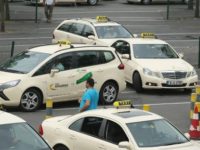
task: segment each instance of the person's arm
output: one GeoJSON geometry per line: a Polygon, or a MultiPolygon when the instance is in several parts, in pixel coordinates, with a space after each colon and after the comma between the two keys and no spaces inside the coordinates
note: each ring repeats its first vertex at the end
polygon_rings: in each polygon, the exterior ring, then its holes
{"type": "Polygon", "coordinates": [[[90,100],[86,100],[85,105],[81,108],[80,112],[82,112],[86,110],[87,110],[90,105],[90,100]]]}

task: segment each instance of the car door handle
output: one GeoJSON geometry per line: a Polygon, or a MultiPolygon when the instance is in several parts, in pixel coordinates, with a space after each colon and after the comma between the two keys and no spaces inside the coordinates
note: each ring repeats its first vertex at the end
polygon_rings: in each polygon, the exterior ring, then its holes
{"type": "Polygon", "coordinates": [[[76,137],[74,135],[70,135],[70,139],[72,140],[76,140],[76,137]]]}
{"type": "Polygon", "coordinates": [[[106,150],[105,146],[103,145],[99,145],[98,148],[102,150],[106,150]]]}
{"type": "Polygon", "coordinates": [[[76,76],[76,74],[73,74],[69,75],[69,78],[72,78],[76,76]]]}
{"type": "Polygon", "coordinates": [[[96,71],[98,72],[103,72],[103,69],[99,69],[99,70],[96,71]]]}

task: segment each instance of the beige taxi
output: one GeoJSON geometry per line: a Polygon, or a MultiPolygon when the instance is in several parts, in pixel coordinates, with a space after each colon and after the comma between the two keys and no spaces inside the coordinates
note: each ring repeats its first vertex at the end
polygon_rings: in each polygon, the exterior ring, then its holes
{"type": "Polygon", "coordinates": [[[40,127],[40,133],[42,136],[50,145],[54,150],[120,150],[199,150],[200,144],[190,141],[188,134],[187,136],[183,134],[167,120],[161,116],[153,113],[137,109],[125,108],[119,108],[119,105],[118,108],[100,109],[88,111],[74,115],[60,116],[51,118],[43,121],[40,127]]]}
{"type": "Polygon", "coordinates": [[[198,81],[198,76],[193,66],[184,60],[182,54],[176,52],[173,47],[168,44],[168,43],[164,41],[159,39],[155,39],[154,35],[150,34],[150,37],[148,32],[141,35],[144,38],[135,38],[128,40],[118,40],[112,45],[121,56],[123,61],[125,65],[125,78],[127,82],[133,84],[137,92],[141,92],[144,89],[184,89],[187,91],[195,87],[198,81]]]}
{"type": "Polygon", "coordinates": [[[95,86],[100,92],[100,102],[107,104],[111,104],[116,100],[118,93],[125,89],[125,83],[123,71],[124,71],[124,66],[113,48],[104,46],[76,45],[51,44],[53,45],[47,45],[34,47],[17,55],[6,62],[0,65],[0,104],[7,106],[19,106],[24,111],[33,111],[39,108],[45,102],[48,97],[52,98],[54,102],[59,102],[72,100],[76,100],[80,98],[85,89],[85,80],[90,77],[94,78],[96,83],[95,86]]]}
{"type": "Polygon", "coordinates": [[[71,19],[65,20],[59,24],[53,32],[53,37],[52,42],[55,43],[59,41],[60,40],[66,39],[72,42],[73,43],[82,43],[98,45],[107,45],[109,46],[113,44],[116,40],[123,39],[129,39],[133,37],[131,33],[124,27],[120,24],[109,19],[108,17],[104,16],[98,16],[95,18],[83,18],[71,19]]]}

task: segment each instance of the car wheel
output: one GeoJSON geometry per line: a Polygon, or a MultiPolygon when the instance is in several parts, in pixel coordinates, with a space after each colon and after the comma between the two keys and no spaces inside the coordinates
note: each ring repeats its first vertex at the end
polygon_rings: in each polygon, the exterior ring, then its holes
{"type": "Polygon", "coordinates": [[[139,73],[137,71],[135,74],[134,72],[133,79],[133,85],[137,93],[138,92],[139,93],[143,91],[142,85],[142,81],[139,73]]]}
{"type": "Polygon", "coordinates": [[[102,87],[100,91],[100,102],[103,104],[111,104],[116,100],[118,93],[118,85],[117,87],[116,83],[112,82],[106,82],[102,87]]]}
{"type": "Polygon", "coordinates": [[[88,0],[88,4],[92,6],[96,5],[98,2],[98,0],[88,0]]]}
{"type": "Polygon", "coordinates": [[[54,150],[70,150],[68,148],[63,145],[58,145],[54,147],[54,150]]]}
{"type": "Polygon", "coordinates": [[[34,89],[28,89],[28,90],[24,92],[21,98],[20,105],[20,107],[23,111],[30,112],[37,110],[41,105],[42,103],[42,96],[40,92],[38,90],[34,89]]]}
{"type": "Polygon", "coordinates": [[[142,3],[146,5],[147,5],[151,4],[152,0],[142,0],[142,3]]]}

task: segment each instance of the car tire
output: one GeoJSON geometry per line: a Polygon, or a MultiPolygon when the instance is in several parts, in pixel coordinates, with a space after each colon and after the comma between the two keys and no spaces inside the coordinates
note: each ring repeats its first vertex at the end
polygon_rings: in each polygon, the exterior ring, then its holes
{"type": "Polygon", "coordinates": [[[142,0],[142,3],[146,5],[148,5],[152,3],[152,0],[142,0]]]}
{"type": "Polygon", "coordinates": [[[137,71],[135,74],[134,72],[133,79],[133,85],[137,93],[138,92],[139,93],[143,91],[142,85],[142,81],[139,73],[137,71]]]}
{"type": "Polygon", "coordinates": [[[25,91],[21,97],[20,103],[20,107],[22,111],[29,112],[35,111],[36,110],[41,106],[42,102],[42,95],[38,90],[31,88],[33,89],[29,89],[25,91]]]}
{"type": "Polygon", "coordinates": [[[99,0],[88,0],[87,3],[92,6],[97,5],[98,1],[99,0]]]}
{"type": "Polygon", "coordinates": [[[58,145],[53,148],[55,150],[70,150],[68,148],[63,145],[58,145]]]}
{"type": "Polygon", "coordinates": [[[100,91],[100,102],[103,104],[111,104],[117,99],[118,93],[118,85],[117,87],[116,83],[109,81],[111,82],[108,82],[104,83],[100,91]]]}

